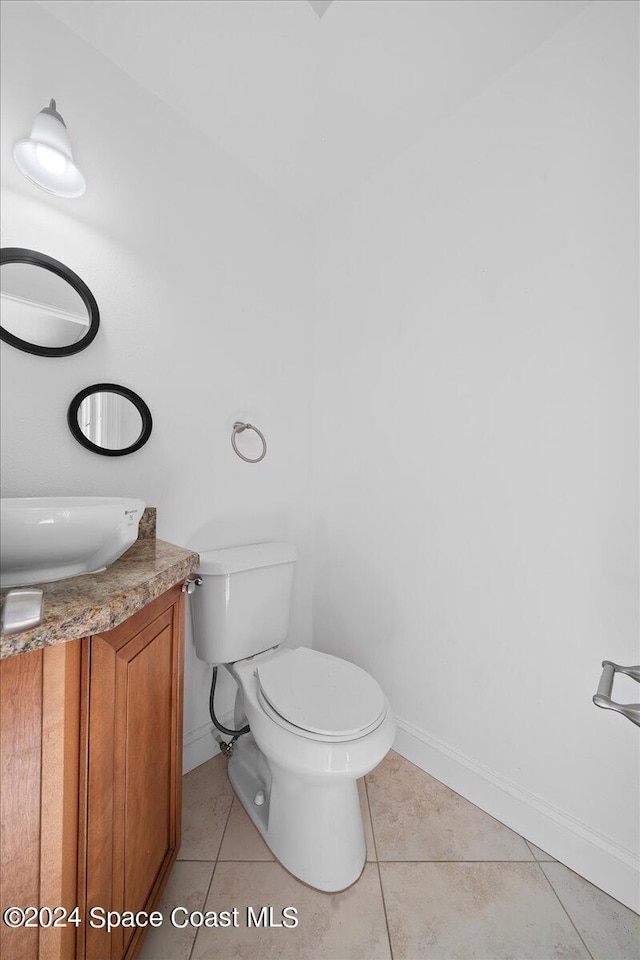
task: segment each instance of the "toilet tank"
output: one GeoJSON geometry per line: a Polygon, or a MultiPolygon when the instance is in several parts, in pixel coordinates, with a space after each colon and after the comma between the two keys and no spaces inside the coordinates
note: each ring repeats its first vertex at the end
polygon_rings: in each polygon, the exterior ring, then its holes
{"type": "Polygon", "coordinates": [[[229,663],[249,657],[282,643],[287,637],[294,566],[297,556],[296,547],[290,544],[271,542],[201,552],[199,574],[203,582],[191,596],[194,640],[197,655],[200,659],[213,664],[229,663]]]}

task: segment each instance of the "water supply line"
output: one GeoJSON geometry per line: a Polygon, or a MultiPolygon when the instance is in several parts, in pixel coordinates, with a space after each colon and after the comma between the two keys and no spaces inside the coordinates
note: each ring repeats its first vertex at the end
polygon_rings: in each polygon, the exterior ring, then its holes
{"type": "Polygon", "coordinates": [[[247,724],[237,731],[226,727],[217,719],[214,706],[214,699],[218,668],[215,664],[212,669],[212,678],[209,702],[209,710],[212,722],[218,730],[228,736],[233,738],[227,742],[219,740],[221,752],[229,758],[232,754],[234,745],[240,736],[244,735],[250,732],[250,726],[247,724]]]}

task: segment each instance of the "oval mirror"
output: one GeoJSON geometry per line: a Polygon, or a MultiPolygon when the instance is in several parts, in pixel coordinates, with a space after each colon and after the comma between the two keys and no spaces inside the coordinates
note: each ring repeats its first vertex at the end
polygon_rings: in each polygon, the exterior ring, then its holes
{"type": "Polygon", "coordinates": [[[115,384],[103,383],[89,386],[78,393],[71,402],[67,417],[70,430],[79,443],[91,451],[107,456],[120,456],[132,453],[141,448],[148,441],[152,428],[152,418],[149,408],[139,395],[125,387],[115,384]]]}
{"type": "Polygon", "coordinates": [[[69,356],[84,349],[95,339],[99,326],[99,310],[91,291],[77,275],[62,263],[36,251],[20,248],[5,248],[0,251],[0,336],[2,340],[28,353],[44,356],[69,356]]]}

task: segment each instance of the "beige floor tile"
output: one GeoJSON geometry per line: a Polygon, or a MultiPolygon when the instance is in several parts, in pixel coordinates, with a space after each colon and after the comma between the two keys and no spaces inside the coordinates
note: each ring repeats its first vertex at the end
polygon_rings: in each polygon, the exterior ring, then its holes
{"type": "Polygon", "coordinates": [[[180,930],[171,925],[170,916],[174,907],[184,907],[190,912],[202,909],[206,899],[214,867],[214,863],[204,862],[186,862],[176,861],[161,900],[157,908],[163,913],[164,919],[162,927],[149,929],[139,960],[188,960],[197,930],[190,926],[180,930]]]}
{"type": "Polygon", "coordinates": [[[560,863],[555,862],[541,864],[543,869],[595,960],[637,960],[640,956],[640,917],[632,911],[560,863]]]}
{"type": "Polygon", "coordinates": [[[226,861],[269,861],[274,859],[273,855],[249,817],[238,798],[234,797],[230,815],[228,820],[218,859],[226,861]]]}
{"type": "Polygon", "coordinates": [[[492,860],[533,860],[533,856],[523,838],[396,753],[392,750],[379,766],[366,779],[377,854],[379,861],[399,860],[403,861],[492,860]]]}
{"type": "Polygon", "coordinates": [[[526,840],[526,842],[533,854],[536,860],[539,861],[555,862],[555,858],[550,855],[540,848],[535,845],[530,841],[526,840]]]}
{"type": "Polygon", "coordinates": [[[565,913],[536,863],[381,863],[380,867],[394,960],[555,960],[588,960],[588,954],[565,913]]]}
{"type": "Polygon", "coordinates": [[[354,886],[339,894],[323,894],[297,881],[277,863],[240,863],[218,862],[205,909],[214,910],[240,908],[239,928],[219,929],[200,929],[196,939],[192,960],[336,960],[388,960],[390,955],[377,867],[368,863],[361,878],[354,886]],[[267,905],[274,906],[274,918],[280,920],[282,907],[291,906],[298,909],[299,925],[294,929],[248,928],[246,924],[246,906],[258,908],[267,905]]]}
{"type": "Polygon", "coordinates": [[[367,792],[364,779],[358,780],[358,786],[363,823],[366,845],[366,857],[367,861],[376,861],[375,847],[370,814],[367,792]]]}
{"type": "Polygon", "coordinates": [[[193,770],[183,778],[182,846],[178,855],[179,860],[215,860],[217,856],[233,797],[233,791],[227,776],[225,758],[220,755],[193,770]]]}

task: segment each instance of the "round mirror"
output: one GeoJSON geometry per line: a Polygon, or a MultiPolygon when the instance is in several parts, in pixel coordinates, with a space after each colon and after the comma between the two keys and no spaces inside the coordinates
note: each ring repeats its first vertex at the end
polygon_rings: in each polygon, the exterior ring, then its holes
{"type": "Polygon", "coordinates": [[[87,449],[106,456],[123,456],[139,449],[148,441],[152,428],[152,418],[148,406],[136,393],[120,385],[104,383],[90,386],[79,392],[72,400],[68,412],[68,423],[73,436],[87,449]]]}
{"type": "Polygon", "coordinates": [[[0,251],[0,287],[1,309],[0,338],[6,342],[26,352],[43,356],[67,356],[81,351],[93,341],[99,328],[99,313],[97,304],[87,285],[65,265],[41,253],[23,248],[6,248],[0,251]]]}

